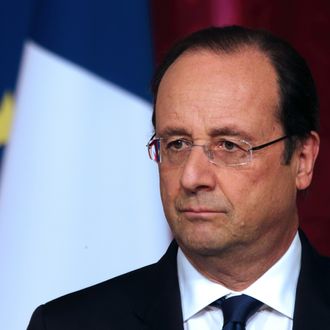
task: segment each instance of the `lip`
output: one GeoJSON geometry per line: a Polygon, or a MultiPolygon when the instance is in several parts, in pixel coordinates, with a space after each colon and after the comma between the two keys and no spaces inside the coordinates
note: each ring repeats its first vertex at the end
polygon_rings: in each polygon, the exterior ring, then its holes
{"type": "Polygon", "coordinates": [[[187,208],[189,209],[184,209],[180,210],[181,212],[202,213],[219,213],[222,211],[208,209],[200,208],[196,209],[192,208],[187,208]]]}
{"type": "Polygon", "coordinates": [[[222,214],[226,213],[222,210],[217,210],[202,208],[190,208],[186,209],[183,209],[179,211],[184,214],[186,217],[191,218],[212,217],[218,214],[222,214]]]}

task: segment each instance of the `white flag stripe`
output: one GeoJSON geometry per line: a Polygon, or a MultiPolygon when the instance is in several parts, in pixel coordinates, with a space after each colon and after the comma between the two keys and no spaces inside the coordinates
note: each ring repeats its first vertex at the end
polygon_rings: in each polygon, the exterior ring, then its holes
{"type": "Polygon", "coordinates": [[[60,295],[106,279],[157,260],[165,249],[170,239],[170,234],[162,213],[158,189],[157,167],[147,158],[145,145],[152,131],[150,122],[151,105],[139,98],[109,83],[32,43],[27,43],[18,86],[16,116],[4,169],[0,203],[0,261],[2,266],[0,290],[1,300],[0,325],[7,330],[25,328],[32,311],[37,305],[60,295]],[[12,310],[17,316],[13,321],[12,310]]]}

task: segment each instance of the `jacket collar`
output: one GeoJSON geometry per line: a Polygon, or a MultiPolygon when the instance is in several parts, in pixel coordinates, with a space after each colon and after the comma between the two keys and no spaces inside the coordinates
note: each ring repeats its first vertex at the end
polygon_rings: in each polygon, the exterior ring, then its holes
{"type": "Polygon", "coordinates": [[[294,315],[293,330],[323,329],[325,325],[330,326],[330,314],[329,310],[330,302],[330,287],[329,283],[330,273],[330,263],[328,259],[317,254],[317,253],[312,247],[301,230],[299,233],[302,245],[302,253],[301,268],[297,287],[295,309],[294,315]]]}
{"type": "Polygon", "coordinates": [[[152,291],[149,296],[147,304],[144,306],[136,306],[137,314],[144,325],[142,329],[155,330],[183,330],[183,323],[181,303],[180,293],[177,274],[177,261],[176,259],[178,247],[176,242],[173,240],[164,256],[155,265],[152,276],[154,283],[152,286],[152,291]]]}

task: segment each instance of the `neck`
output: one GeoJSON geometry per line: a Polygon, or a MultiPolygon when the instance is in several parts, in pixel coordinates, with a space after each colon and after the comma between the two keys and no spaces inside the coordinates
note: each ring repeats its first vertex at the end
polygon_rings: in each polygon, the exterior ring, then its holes
{"type": "Polygon", "coordinates": [[[285,234],[285,237],[281,236],[274,240],[265,242],[267,246],[263,249],[261,253],[256,252],[254,249],[243,246],[239,248],[216,255],[207,256],[196,253],[192,253],[185,251],[184,247],[182,249],[185,255],[196,269],[202,274],[213,281],[219,283],[233,291],[241,291],[247,288],[266,272],[269,269],[283,256],[288,249],[294,238],[296,231],[296,227],[295,229],[285,234]]]}

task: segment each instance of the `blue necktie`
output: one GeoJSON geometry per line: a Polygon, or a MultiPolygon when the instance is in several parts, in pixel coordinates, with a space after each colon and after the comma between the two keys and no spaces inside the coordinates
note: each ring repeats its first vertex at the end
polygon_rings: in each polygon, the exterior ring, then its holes
{"type": "Polygon", "coordinates": [[[222,330],[246,330],[245,326],[247,321],[263,304],[263,303],[249,296],[242,294],[244,295],[235,296],[225,299],[222,298],[212,304],[221,308],[223,312],[224,320],[223,326],[222,330]]]}

